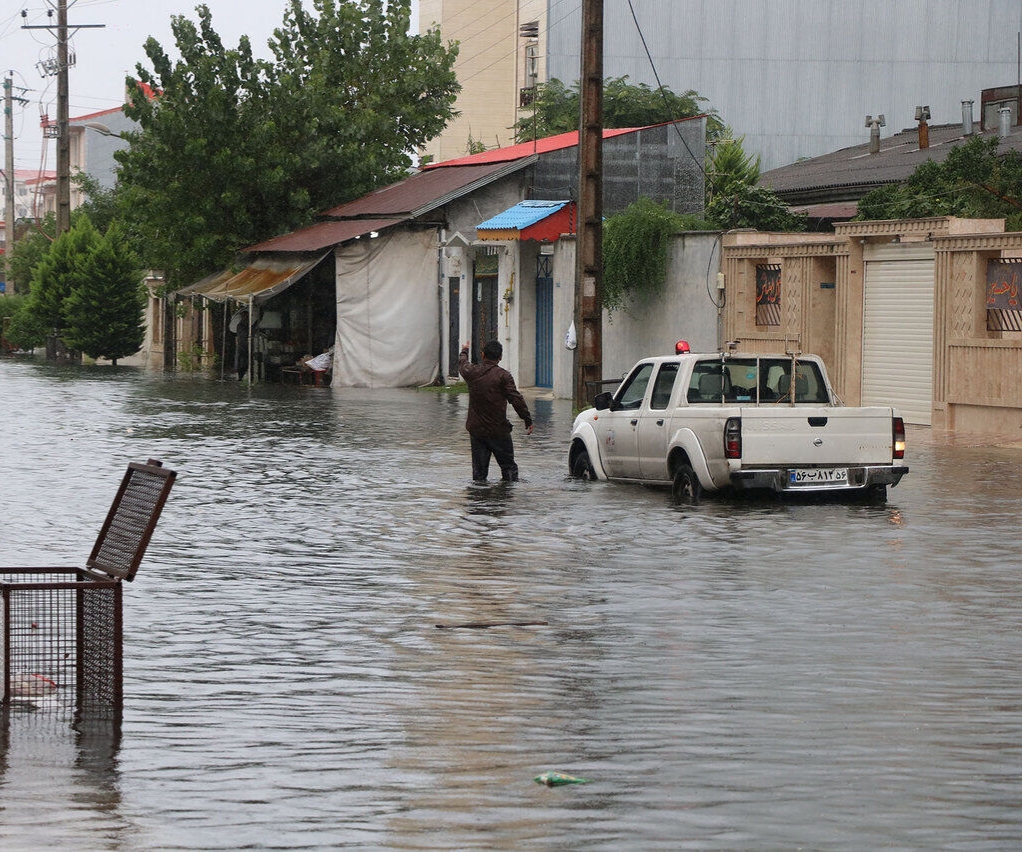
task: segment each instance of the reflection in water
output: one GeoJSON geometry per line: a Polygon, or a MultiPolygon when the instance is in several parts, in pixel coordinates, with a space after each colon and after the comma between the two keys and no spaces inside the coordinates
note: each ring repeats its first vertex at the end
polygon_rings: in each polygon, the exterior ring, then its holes
{"type": "Polygon", "coordinates": [[[125,589],[125,711],[122,740],[11,717],[0,735],[0,842],[4,849],[503,849],[1016,848],[1022,841],[1020,793],[1022,606],[1016,524],[1022,505],[1022,464],[1007,450],[910,445],[910,473],[884,506],[744,500],[675,508],[662,490],[570,480],[563,452],[572,414],[569,401],[536,402],[537,433],[515,443],[523,482],[471,485],[464,397],[409,390],[257,387],[115,370],[60,370],[0,360],[0,494],[6,564],[76,564],[86,555],[126,461],[159,457],[180,476],[136,581],[125,589]],[[547,769],[584,775],[592,784],[550,790],[531,781],[547,769]]]}
{"type": "Polygon", "coordinates": [[[120,720],[116,718],[94,718],[72,722],[64,713],[42,708],[0,710],[0,791],[6,795],[0,794],[0,844],[5,850],[97,848],[101,838],[116,838],[129,828],[120,813],[120,782],[117,759],[120,741],[120,720]],[[52,814],[64,814],[64,819],[53,819],[52,814]],[[82,838],[95,838],[86,843],[82,838]]]}

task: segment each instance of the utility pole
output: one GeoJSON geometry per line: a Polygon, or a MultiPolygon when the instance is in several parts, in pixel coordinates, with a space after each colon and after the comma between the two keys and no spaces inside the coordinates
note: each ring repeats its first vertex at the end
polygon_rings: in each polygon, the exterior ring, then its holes
{"type": "Polygon", "coordinates": [[[8,75],[4,80],[4,120],[5,156],[5,268],[6,295],[13,295],[13,287],[10,271],[11,252],[15,242],[15,194],[16,188],[13,137],[13,104],[16,99],[22,105],[28,102],[22,97],[15,99],[13,94],[13,79],[8,75]]]}
{"type": "Polygon", "coordinates": [[[582,0],[582,39],[581,52],[578,211],[578,228],[576,248],[575,308],[576,326],[579,330],[575,359],[574,406],[579,410],[589,404],[588,384],[602,380],[602,298],[603,292],[602,229],[603,41],[603,0],[582,0]]]}
{"type": "MultiPolygon", "coordinates": [[[[57,49],[56,71],[58,80],[57,91],[57,195],[56,230],[58,236],[70,229],[70,146],[69,123],[69,86],[68,75],[69,67],[72,62],[68,48],[68,0],[56,0],[57,20],[56,27],[50,24],[44,25],[23,25],[22,29],[45,29],[52,32],[56,29],[57,49]]],[[[85,28],[104,28],[103,24],[75,25],[74,31],[85,28]]],[[[51,7],[47,14],[52,17],[53,0],[48,0],[51,7]]]]}

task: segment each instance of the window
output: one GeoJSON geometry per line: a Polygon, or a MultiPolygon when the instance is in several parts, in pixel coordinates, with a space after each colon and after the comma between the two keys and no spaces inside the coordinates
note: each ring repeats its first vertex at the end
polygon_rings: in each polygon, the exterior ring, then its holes
{"type": "MultiPolygon", "coordinates": [[[[696,365],[688,392],[688,402],[693,403],[719,403],[791,402],[792,360],[788,358],[735,358],[722,361],[703,361],[696,365]]],[[[795,360],[795,404],[829,404],[830,400],[827,388],[818,365],[814,362],[800,362],[795,360]]]]}
{"type": "Polygon", "coordinates": [[[1022,259],[989,260],[987,267],[986,285],[987,331],[1022,331],[1022,259]]]}
{"type": "Polygon", "coordinates": [[[622,386],[617,395],[615,409],[637,409],[641,406],[653,369],[653,364],[647,363],[638,366],[629,377],[622,386]]]}
{"type": "Polygon", "coordinates": [[[655,381],[650,403],[650,409],[663,410],[667,408],[669,404],[678,370],[678,363],[666,363],[661,366],[655,381]]]}
{"type": "Polygon", "coordinates": [[[756,269],[756,325],[779,326],[781,322],[780,306],[781,300],[781,264],[757,264],[756,269]]]}
{"type": "Polygon", "coordinates": [[[699,362],[695,365],[687,395],[688,403],[722,403],[723,394],[730,388],[729,377],[723,366],[722,362],[717,360],[699,362]]]}

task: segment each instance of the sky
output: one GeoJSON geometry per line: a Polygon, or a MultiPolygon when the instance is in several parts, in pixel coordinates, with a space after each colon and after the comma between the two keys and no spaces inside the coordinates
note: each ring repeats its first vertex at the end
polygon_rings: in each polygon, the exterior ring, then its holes
{"type": "MultiPolygon", "coordinates": [[[[142,45],[153,35],[172,59],[178,58],[170,28],[171,15],[183,15],[196,21],[195,8],[201,0],[68,0],[69,46],[77,61],[69,72],[69,115],[73,118],[120,107],[124,99],[124,79],[140,62],[149,67],[142,45]],[[101,23],[102,28],[84,27],[101,23]]],[[[43,140],[40,124],[41,113],[56,118],[56,76],[41,77],[36,63],[56,55],[56,33],[46,30],[24,30],[23,25],[56,24],[56,0],[3,0],[0,16],[0,69],[4,78],[12,78],[14,96],[28,99],[26,104],[16,103],[13,112],[14,157],[16,170],[55,169],[56,148],[43,140]],[[54,9],[53,18],[47,18],[47,9],[54,9]]],[[[248,35],[256,56],[269,57],[266,42],[282,21],[287,0],[203,0],[211,11],[213,27],[228,48],[235,47],[241,35],[248,35]]],[[[413,26],[417,3],[413,3],[413,26]]]]}

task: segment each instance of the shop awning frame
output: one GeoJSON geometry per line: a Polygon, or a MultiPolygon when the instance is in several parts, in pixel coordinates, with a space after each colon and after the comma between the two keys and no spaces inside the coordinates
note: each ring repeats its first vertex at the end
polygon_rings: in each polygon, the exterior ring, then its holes
{"type": "Polygon", "coordinates": [[[240,271],[233,273],[229,270],[214,274],[178,291],[176,295],[180,297],[197,296],[213,301],[264,302],[280,294],[311,271],[332,252],[327,251],[310,260],[308,255],[283,257],[260,257],[240,271]]]}

